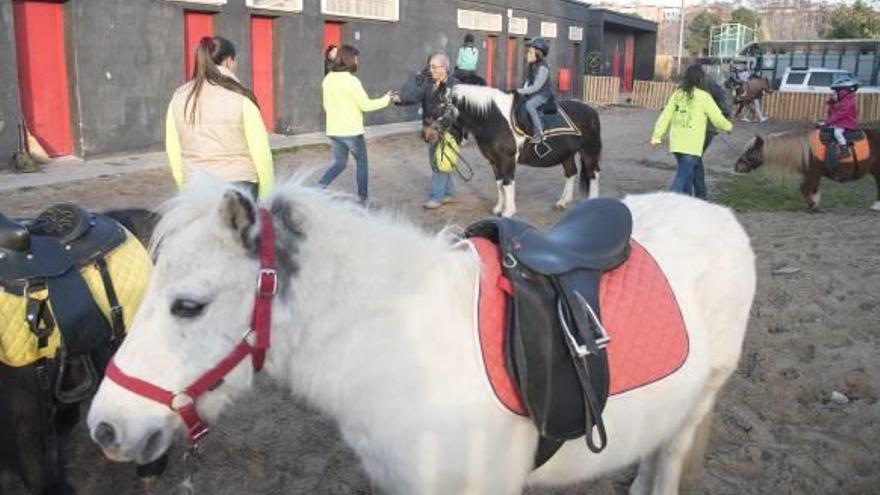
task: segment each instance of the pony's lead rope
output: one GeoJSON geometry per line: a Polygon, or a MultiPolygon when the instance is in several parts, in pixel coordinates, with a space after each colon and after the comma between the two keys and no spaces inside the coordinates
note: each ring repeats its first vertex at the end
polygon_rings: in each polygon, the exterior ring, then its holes
{"type": "Polygon", "coordinates": [[[200,459],[200,453],[198,449],[198,445],[194,444],[187,448],[182,458],[184,469],[184,474],[183,481],[180,483],[178,491],[180,495],[195,495],[194,484],[194,476],[198,469],[198,462],[200,459]]]}
{"type": "MultiPolygon", "coordinates": [[[[463,156],[460,150],[459,150],[453,160],[454,165],[453,167],[457,174],[463,181],[468,182],[473,179],[474,176],[473,167],[463,156]],[[459,160],[466,166],[468,171],[467,176],[462,172],[458,165],[459,160]]],[[[441,140],[437,146],[440,146],[440,154],[447,159],[451,157],[446,153],[447,147],[446,142],[441,135],[441,140]]]]}

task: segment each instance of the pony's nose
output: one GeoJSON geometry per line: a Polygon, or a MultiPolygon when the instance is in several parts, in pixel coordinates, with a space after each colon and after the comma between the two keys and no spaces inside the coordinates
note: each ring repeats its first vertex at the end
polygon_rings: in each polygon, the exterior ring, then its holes
{"type": "Polygon", "coordinates": [[[100,422],[94,430],[93,437],[96,443],[103,448],[108,448],[113,447],[117,443],[116,432],[113,426],[105,422],[100,422]]]}

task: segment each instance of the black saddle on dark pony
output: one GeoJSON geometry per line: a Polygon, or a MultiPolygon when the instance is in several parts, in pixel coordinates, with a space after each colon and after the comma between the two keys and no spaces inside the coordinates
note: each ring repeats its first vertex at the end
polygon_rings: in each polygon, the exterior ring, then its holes
{"type": "MultiPolygon", "coordinates": [[[[146,287],[151,261],[142,244],[119,223],[110,217],[89,212],[74,204],[61,204],[50,207],[33,220],[15,221],[0,214],[0,316],[3,321],[0,334],[0,445],[4,445],[0,466],[13,467],[35,493],[72,493],[63,475],[63,464],[59,459],[58,437],[68,433],[79,419],[79,405],[94,394],[103,376],[103,371],[125,334],[125,317],[130,318],[146,287]]],[[[153,225],[155,215],[142,210],[122,210],[122,217],[137,230],[153,225]]],[[[154,466],[161,471],[165,462],[164,458],[154,466]]]]}
{"type": "MultiPolygon", "coordinates": [[[[560,135],[582,135],[577,126],[563,108],[558,105],[554,96],[546,103],[539,108],[539,112],[544,126],[544,133],[545,137],[549,138],[560,135]]],[[[515,132],[522,136],[532,136],[534,133],[534,127],[527,111],[525,107],[526,97],[515,94],[512,119],[515,132]]]]}
{"type": "Polygon", "coordinates": [[[628,258],[632,223],[631,212],[621,201],[610,198],[599,198],[580,203],[545,234],[526,222],[509,218],[485,220],[468,226],[466,236],[487,238],[500,247],[504,275],[512,284],[505,355],[507,368],[516,380],[530,418],[541,435],[535,461],[536,467],[544,463],[568,440],[584,437],[590,451],[600,452],[607,443],[602,414],[609,392],[609,376],[606,349],[608,337],[602,326],[599,308],[599,281],[602,273],[618,266],[628,258]]]}

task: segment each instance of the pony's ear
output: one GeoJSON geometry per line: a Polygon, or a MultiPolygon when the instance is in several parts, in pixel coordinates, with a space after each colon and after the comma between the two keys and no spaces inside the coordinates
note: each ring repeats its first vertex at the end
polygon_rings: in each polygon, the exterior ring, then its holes
{"type": "Polygon", "coordinates": [[[231,229],[238,239],[240,239],[246,250],[251,250],[255,249],[255,243],[257,227],[256,214],[256,208],[252,200],[247,196],[235,188],[231,188],[225,192],[220,205],[219,213],[222,224],[231,229]]]}

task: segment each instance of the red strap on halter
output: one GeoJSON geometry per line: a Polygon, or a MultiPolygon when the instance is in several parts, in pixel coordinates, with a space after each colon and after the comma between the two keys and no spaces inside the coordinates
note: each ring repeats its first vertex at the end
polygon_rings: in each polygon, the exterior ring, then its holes
{"type": "Polygon", "coordinates": [[[262,369],[265,357],[265,351],[270,347],[270,335],[272,300],[277,291],[278,286],[277,273],[275,269],[275,238],[271,215],[268,210],[261,208],[259,212],[261,226],[270,226],[261,228],[260,255],[261,268],[259,273],[256,298],[252,316],[251,329],[256,333],[253,354],[253,365],[256,372],[262,369]]]}
{"type": "Polygon", "coordinates": [[[167,406],[178,413],[187,427],[189,441],[194,444],[207,434],[209,430],[206,423],[197,412],[195,402],[200,396],[216,387],[242,360],[251,354],[254,371],[258,372],[263,368],[266,350],[270,347],[270,335],[273,297],[277,293],[278,285],[277,273],[275,269],[275,241],[274,228],[270,212],[263,208],[258,209],[261,229],[260,238],[260,270],[257,282],[257,288],[251,322],[251,331],[227,356],[192,383],[182,393],[175,393],[135,377],[126,374],[111,360],[106,370],[106,377],[132,392],[167,406]],[[247,339],[250,334],[254,334],[254,344],[249,343],[247,339]],[[184,403],[174,404],[177,397],[184,403]]]}

